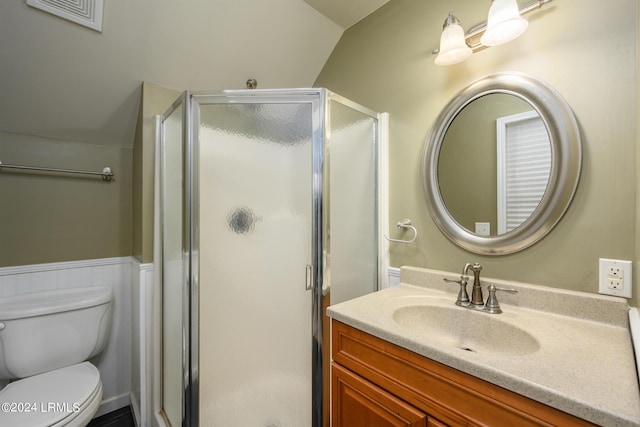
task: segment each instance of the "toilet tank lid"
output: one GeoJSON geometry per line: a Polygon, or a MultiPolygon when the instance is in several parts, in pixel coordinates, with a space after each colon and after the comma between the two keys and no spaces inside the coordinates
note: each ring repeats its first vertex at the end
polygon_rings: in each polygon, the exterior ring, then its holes
{"type": "Polygon", "coordinates": [[[80,309],[108,303],[113,299],[113,292],[110,287],[102,286],[88,287],[64,289],[23,294],[2,298],[0,298],[0,321],[39,316],[54,313],[80,309]]]}

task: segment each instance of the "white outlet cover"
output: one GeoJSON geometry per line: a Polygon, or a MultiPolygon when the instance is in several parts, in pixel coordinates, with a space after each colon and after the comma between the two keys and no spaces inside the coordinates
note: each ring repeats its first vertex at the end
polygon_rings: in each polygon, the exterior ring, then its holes
{"type": "Polygon", "coordinates": [[[475,234],[482,236],[490,236],[490,223],[488,222],[475,222],[475,234]]]}
{"type": "Polygon", "coordinates": [[[599,260],[599,293],[604,294],[628,298],[632,298],[632,262],[625,260],[617,260],[601,258],[599,260]],[[607,284],[608,281],[607,274],[609,267],[616,267],[621,269],[622,287],[621,289],[610,289],[607,284]]]}

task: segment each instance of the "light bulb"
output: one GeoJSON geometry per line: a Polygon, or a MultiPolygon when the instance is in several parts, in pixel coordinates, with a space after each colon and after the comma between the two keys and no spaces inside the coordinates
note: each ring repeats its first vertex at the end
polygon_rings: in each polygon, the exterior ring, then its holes
{"type": "Polygon", "coordinates": [[[510,41],[521,35],[528,28],[528,21],[521,17],[516,0],[492,0],[487,22],[487,28],[480,40],[483,45],[488,46],[496,46],[510,41]]]}

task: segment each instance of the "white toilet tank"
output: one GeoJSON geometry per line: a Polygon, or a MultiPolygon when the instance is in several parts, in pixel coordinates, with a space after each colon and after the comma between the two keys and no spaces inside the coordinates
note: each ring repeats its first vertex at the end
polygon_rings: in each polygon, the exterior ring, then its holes
{"type": "Polygon", "coordinates": [[[113,293],[111,287],[84,287],[19,295],[0,299],[0,379],[22,378],[67,366],[87,360],[103,350],[110,331],[113,293]]]}

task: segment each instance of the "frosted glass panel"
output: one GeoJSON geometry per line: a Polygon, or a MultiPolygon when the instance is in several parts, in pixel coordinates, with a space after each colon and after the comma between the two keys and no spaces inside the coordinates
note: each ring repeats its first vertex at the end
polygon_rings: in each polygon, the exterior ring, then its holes
{"type": "Polygon", "coordinates": [[[331,305],[373,292],[377,288],[378,265],[376,161],[376,119],[332,100],[330,108],[331,113],[330,122],[331,137],[329,159],[330,238],[331,305]]]}
{"type": "Polygon", "coordinates": [[[162,398],[165,415],[173,427],[182,426],[182,369],[183,347],[182,343],[183,293],[183,241],[182,237],[183,211],[183,143],[182,139],[183,123],[183,109],[182,104],[163,121],[163,129],[161,178],[162,192],[162,228],[163,238],[162,259],[163,265],[162,304],[162,398]]]}
{"type": "Polygon", "coordinates": [[[305,289],[306,265],[311,264],[312,160],[312,109],[309,103],[273,104],[209,104],[200,106],[199,153],[200,360],[200,424],[208,426],[311,426],[311,315],[312,293],[305,289]]]}

